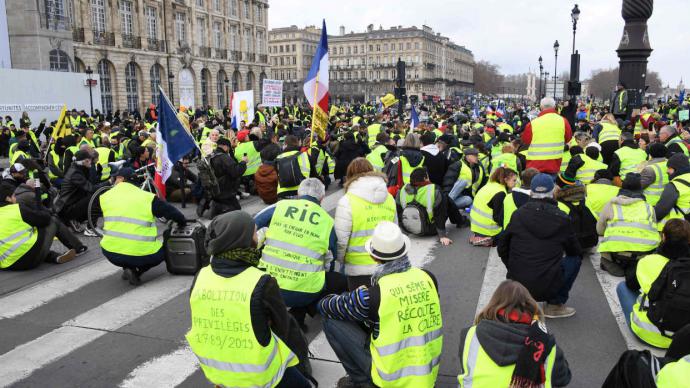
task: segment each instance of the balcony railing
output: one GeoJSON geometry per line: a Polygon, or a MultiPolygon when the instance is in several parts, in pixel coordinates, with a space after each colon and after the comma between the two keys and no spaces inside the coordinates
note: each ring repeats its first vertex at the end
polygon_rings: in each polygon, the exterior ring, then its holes
{"type": "Polygon", "coordinates": [[[159,40],[150,38],[146,41],[148,41],[148,49],[151,51],[165,52],[165,41],[163,40],[159,40]]]}
{"type": "Polygon", "coordinates": [[[206,58],[211,58],[211,48],[209,47],[203,46],[199,46],[198,48],[199,56],[206,58]]]}
{"type": "Polygon", "coordinates": [[[141,49],[142,45],[141,44],[141,38],[142,37],[133,35],[127,34],[122,34],[122,44],[124,48],[139,49],[141,49]]]}
{"type": "Polygon", "coordinates": [[[99,31],[93,30],[93,43],[96,44],[110,46],[115,46],[115,35],[113,32],[99,31]]]}
{"type": "Polygon", "coordinates": [[[240,51],[230,51],[231,57],[230,55],[230,60],[233,61],[241,61],[242,59],[242,52],[240,51]]]}
{"type": "Polygon", "coordinates": [[[75,27],[73,30],[73,41],[76,42],[83,42],[85,41],[85,37],[84,28],[78,27],[80,28],[75,27]]]}
{"type": "Polygon", "coordinates": [[[247,61],[252,62],[254,62],[256,59],[256,54],[254,53],[248,53],[247,56],[247,61]]]}
{"type": "Polygon", "coordinates": [[[215,56],[213,57],[216,59],[220,59],[224,60],[227,59],[227,53],[228,51],[226,49],[216,48],[215,47],[214,52],[215,56]]]}
{"type": "Polygon", "coordinates": [[[268,63],[268,55],[266,54],[260,54],[259,57],[259,62],[262,63],[268,63]]]}

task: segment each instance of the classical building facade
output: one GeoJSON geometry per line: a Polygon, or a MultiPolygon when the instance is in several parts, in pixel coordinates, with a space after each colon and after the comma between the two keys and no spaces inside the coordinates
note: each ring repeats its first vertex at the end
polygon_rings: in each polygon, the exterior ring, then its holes
{"type": "MultiPolygon", "coordinates": [[[[345,27],[341,26],[337,35],[329,35],[329,56],[330,62],[329,91],[334,101],[373,101],[378,97],[393,92],[396,74],[396,64],[399,58],[406,63],[406,84],[408,97],[415,95],[420,99],[424,96],[436,96],[443,99],[469,94],[473,91],[473,78],[474,58],[471,51],[452,42],[446,37],[426,26],[421,28],[400,26],[377,30],[370,24],[365,32],[345,32],[345,27]]],[[[302,83],[310,66],[320,35],[320,29],[309,27],[302,29],[294,26],[272,30],[269,34],[269,53],[273,76],[286,81],[286,85],[302,83]],[[287,46],[295,51],[285,52],[287,46]]],[[[299,100],[303,99],[299,87],[294,95],[289,85],[286,89],[286,98],[299,100]]]]}
{"type": "Polygon", "coordinates": [[[224,106],[228,101],[228,92],[253,89],[257,101],[260,97],[261,83],[268,73],[267,28],[268,0],[47,0],[43,1],[7,0],[8,26],[13,67],[27,69],[84,72],[88,69],[99,75],[102,104],[105,111],[144,109],[151,103],[158,103],[158,87],[162,86],[174,103],[189,106],[224,106]]]}

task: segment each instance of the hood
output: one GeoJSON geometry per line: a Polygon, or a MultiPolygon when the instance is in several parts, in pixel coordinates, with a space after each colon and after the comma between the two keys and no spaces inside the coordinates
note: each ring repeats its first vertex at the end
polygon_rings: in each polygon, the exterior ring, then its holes
{"type": "Polygon", "coordinates": [[[529,329],[529,325],[516,323],[506,323],[497,321],[485,320],[481,320],[476,328],[476,332],[477,338],[482,348],[487,354],[497,365],[503,366],[511,365],[516,363],[529,329]]]}
{"type": "Polygon", "coordinates": [[[562,232],[563,219],[568,220],[568,216],[559,209],[555,200],[549,199],[537,199],[531,198],[520,210],[527,213],[526,222],[521,223],[523,227],[528,230],[531,235],[543,240],[550,239],[562,232]]]}
{"type": "Polygon", "coordinates": [[[345,188],[347,193],[350,193],[367,201],[378,204],[383,203],[389,195],[384,177],[378,173],[372,172],[356,177],[350,181],[347,182],[345,188]]]}
{"type": "Polygon", "coordinates": [[[644,197],[641,193],[637,193],[621,189],[618,196],[611,199],[611,204],[627,205],[632,204],[638,202],[645,201],[644,197]]]}
{"type": "Polygon", "coordinates": [[[401,156],[405,156],[411,166],[415,167],[420,166],[423,156],[420,150],[413,148],[403,148],[402,151],[401,156]]]}
{"type": "Polygon", "coordinates": [[[256,172],[256,176],[263,178],[268,178],[274,175],[277,175],[277,172],[274,166],[275,162],[264,162],[258,169],[256,172]]]}
{"type": "Polygon", "coordinates": [[[577,184],[579,185],[566,186],[560,189],[556,192],[555,197],[558,201],[567,202],[575,202],[584,200],[586,195],[586,186],[581,184],[577,184]]]}
{"type": "Polygon", "coordinates": [[[432,155],[433,156],[435,156],[440,152],[436,144],[431,144],[424,146],[419,150],[424,151],[425,151],[432,155]]]}

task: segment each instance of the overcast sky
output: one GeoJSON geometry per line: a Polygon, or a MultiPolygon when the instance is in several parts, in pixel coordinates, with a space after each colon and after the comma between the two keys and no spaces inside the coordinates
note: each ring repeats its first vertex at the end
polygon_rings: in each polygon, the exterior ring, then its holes
{"type": "MultiPolygon", "coordinates": [[[[538,67],[537,58],[542,55],[547,69],[553,74],[554,62],[553,42],[558,39],[560,44],[558,73],[569,70],[569,57],[572,47],[572,27],[570,12],[576,1],[558,0],[365,0],[274,0],[269,3],[269,27],[319,25],[324,17],[330,35],[338,34],[340,24],[348,31],[362,32],[369,23],[386,28],[399,25],[408,26],[425,24],[474,52],[475,60],[486,60],[498,64],[504,74],[523,73],[538,67]]],[[[663,82],[675,87],[682,76],[686,85],[690,85],[690,0],[656,0],[653,17],[649,20],[649,37],[653,49],[648,68],[660,73],[663,82]]],[[[622,35],[621,0],[578,0],[581,14],[577,32],[577,48],[581,55],[581,78],[588,78],[593,69],[617,67],[618,59],[615,51],[622,35]]]]}

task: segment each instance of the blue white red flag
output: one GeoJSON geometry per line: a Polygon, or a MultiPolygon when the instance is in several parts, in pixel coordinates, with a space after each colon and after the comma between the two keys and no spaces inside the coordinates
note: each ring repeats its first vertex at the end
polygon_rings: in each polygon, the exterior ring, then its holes
{"type": "Polygon", "coordinates": [[[325,138],[329,115],[329,110],[328,106],[329,100],[329,61],[327,35],[325,20],[323,20],[320,42],[318,46],[309,72],[305,81],[304,88],[305,97],[313,109],[312,126],[312,133],[318,134],[321,139],[325,138]]]}
{"type": "Polygon", "coordinates": [[[413,130],[419,125],[420,121],[414,105],[413,106],[412,104],[411,109],[410,129],[411,130],[413,130]]]}

